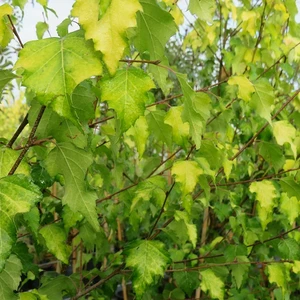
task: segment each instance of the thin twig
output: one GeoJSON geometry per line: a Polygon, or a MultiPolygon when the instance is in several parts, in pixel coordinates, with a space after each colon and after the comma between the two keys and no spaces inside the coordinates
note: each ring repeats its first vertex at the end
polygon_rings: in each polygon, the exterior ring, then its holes
{"type": "Polygon", "coordinates": [[[20,164],[28,150],[32,144],[33,142],[36,131],[44,112],[46,108],[46,106],[42,106],[35,122],[29,136],[27,143],[20,154],[17,160],[16,161],[8,174],[9,175],[13,175],[16,170],[20,164]]]}
{"type": "Polygon", "coordinates": [[[72,300],[76,300],[88,294],[95,289],[102,285],[109,280],[115,276],[121,273],[122,268],[126,265],[124,264],[123,264],[120,266],[114,271],[109,275],[103,279],[102,279],[90,287],[86,289],[86,290],[79,293],[74,297],[73,296],[72,300]]]}
{"type": "Polygon", "coordinates": [[[23,44],[17,31],[10,16],[11,15],[7,15],[8,18],[12,27],[13,28],[11,28],[14,34],[18,40],[22,48],[24,48],[24,44],[23,44]]]}
{"type": "Polygon", "coordinates": [[[25,117],[16,131],[11,139],[7,144],[6,147],[11,148],[12,148],[13,145],[16,140],[22,132],[28,123],[28,112],[25,117]]]}

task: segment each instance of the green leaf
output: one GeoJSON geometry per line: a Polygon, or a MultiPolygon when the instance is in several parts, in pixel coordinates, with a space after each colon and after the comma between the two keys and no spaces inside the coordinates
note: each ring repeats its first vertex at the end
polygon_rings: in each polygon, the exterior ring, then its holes
{"type": "Polygon", "coordinates": [[[16,300],[17,298],[16,293],[15,295],[13,291],[17,289],[21,280],[21,275],[22,265],[20,261],[15,255],[11,255],[5,264],[5,267],[0,274],[0,299],[3,300],[16,300]]]}
{"type": "Polygon", "coordinates": [[[160,110],[155,110],[157,111],[151,111],[146,115],[146,119],[149,127],[150,132],[159,140],[166,143],[168,147],[171,147],[172,141],[172,135],[169,133],[172,132],[172,127],[164,123],[165,116],[165,112],[160,110]]]}
{"type": "Polygon", "coordinates": [[[158,276],[163,276],[166,269],[167,265],[171,261],[163,243],[158,241],[141,240],[139,241],[135,241],[128,245],[124,252],[127,257],[126,260],[126,266],[133,269],[132,279],[133,281],[133,286],[137,296],[137,299],[141,299],[143,294],[146,290],[147,287],[155,283],[158,276]]]}
{"type": "Polygon", "coordinates": [[[6,4],[4,4],[0,6],[0,47],[4,48],[8,45],[10,41],[13,37],[13,33],[8,24],[7,15],[12,15],[13,13],[13,9],[10,5],[6,4]]]}
{"type": "Polygon", "coordinates": [[[92,76],[101,74],[102,69],[98,54],[94,52],[92,43],[85,41],[81,31],[77,31],[67,35],[63,38],[49,38],[41,40],[28,42],[20,52],[20,56],[14,68],[24,68],[22,85],[32,89],[38,97],[39,102],[43,105],[51,105],[54,111],[60,115],[76,123],[76,117],[71,108],[71,103],[70,96],[77,85],[84,80],[92,76]]]}
{"type": "Polygon", "coordinates": [[[71,26],[71,22],[72,22],[70,18],[67,18],[63,20],[57,27],[57,33],[61,38],[67,35],[68,33],[68,28],[70,24],[71,26]]]}
{"type": "MultiPolygon", "coordinates": [[[[18,157],[19,157],[20,151],[16,151],[8,148],[6,147],[0,147],[0,178],[7,176],[9,172],[13,166],[18,157]]],[[[30,173],[30,169],[28,165],[25,161],[22,161],[15,173],[16,174],[20,174],[29,175],[30,173]]]]}
{"type": "Polygon", "coordinates": [[[198,181],[198,176],[204,173],[203,172],[203,171],[198,164],[194,161],[176,161],[173,165],[171,172],[175,177],[176,182],[179,182],[181,185],[183,195],[185,195],[192,192],[194,189],[198,181]]]}
{"type": "Polygon", "coordinates": [[[190,127],[190,133],[193,139],[196,144],[196,148],[199,149],[201,144],[202,134],[205,128],[207,119],[209,118],[210,112],[210,98],[204,93],[195,93],[190,86],[186,81],[186,76],[182,74],[177,73],[177,77],[180,83],[182,91],[184,95],[184,102],[182,116],[182,120],[189,123],[190,127]]]}
{"type": "Polygon", "coordinates": [[[132,136],[137,148],[138,153],[140,158],[142,157],[144,153],[146,148],[146,144],[149,134],[148,125],[145,117],[144,116],[140,116],[136,121],[134,125],[127,131],[127,135],[132,136]]]}
{"type": "Polygon", "coordinates": [[[18,258],[21,261],[22,265],[22,271],[23,273],[27,273],[30,271],[36,275],[40,274],[39,273],[39,267],[35,264],[34,263],[34,258],[33,254],[29,253],[29,250],[26,244],[22,242],[17,242],[14,246],[12,251],[18,258]]]}
{"type": "MultiPolygon", "coordinates": [[[[231,272],[232,270],[232,275],[235,280],[237,288],[239,289],[241,286],[244,278],[248,273],[250,265],[251,264],[236,264],[238,265],[234,265],[230,266],[231,272]]],[[[237,256],[236,259],[237,262],[249,262],[249,259],[245,256],[237,256]]]]}
{"type": "Polygon", "coordinates": [[[121,124],[121,131],[125,131],[131,127],[140,116],[144,115],[145,109],[145,104],[148,99],[146,92],[155,87],[154,83],[149,76],[144,73],[141,69],[131,68],[129,69],[119,70],[112,79],[103,80],[101,84],[101,95],[102,101],[107,101],[110,107],[114,109],[116,112],[121,124]]]}
{"type": "Polygon", "coordinates": [[[281,202],[280,208],[280,212],[281,212],[288,218],[290,225],[294,225],[292,224],[296,221],[295,220],[299,215],[300,211],[299,202],[297,198],[295,197],[291,197],[289,198],[286,193],[282,193],[281,196],[280,202],[281,202]]]}
{"type": "Polygon", "coordinates": [[[78,148],[70,143],[57,144],[56,148],[50,152],[45,162],[46,168],[51,176],[54,176],[61,173],[64,177],[65,183],[65,193],[62,202],[70,207],[73,212],[80,212],[88,220],[95,230],[99,230],[98,218],[96,212],[96,205],[95,200],[97,199],[97,195],[88,189],[84,180],[86,175],[87,169],[92,163],[91,153],[78,148]]]}
{"type": "Polygon", "coordinates": [[[48,24],[45,22],[38,22],[36,25],[36,32],[38,39],[42,39],[45,33],[49,28],[48,24]]]}
{"type": "Polygon", "coordinates": [[[51,225],[44,226],[40,231],[40,233],[43,237],[45,239],[46,245],[50,252],[53,254],[60,260],[64,263],[67,264],[69,263],[69,257],[71,253],[71,246],[67,245],[67,235],[65,231],[60,225],[56,224],[49,224],[51,225]]]}
{"type": "Polygon", "coordinates": [[[165,123],[171,126],[172,128],[172,133],[174,142],[175,142],[179,145],[184,145],[185,138],[189,135],[189,124],[185,122],[184,124],[181,117],[183,109],[183,107],[181,106],[177,106],[175,107],[171,107],[168,111],[165,117],[165,123]]]}
{"type": "Polygon", "coordinates": [[[127,46],[127,42],[125,38],[127,29],[136,26],[136,20],[135,15],[137,11],[142,9],[138,0],[129,0],[125,2],[122,0],[111,0],[110,4],[103,15],[102,15],[100,20],[98,20],[99,8],[99,1],[87,0],[77,0],[73,8],[72,13],[73,16],[78,17],[80,23],[85,30],[86,39],[93,39],[95,49],[101,51],[103,54],[103,59],[110,73],[114,74],[118,67],[119,61],[122,57],[125,49],[127,46]]]}
{"type": "Polygon", "coordinates": [[[58,277],[54,278],[51,280],[46,281],[38,291],[41,295],[46,295],[48,300],[56,300],[61,299],[63,295],[73,296],[76,294],[76,290],[78,282],[76,278],[68,276],[59,275],[58,277]]]}
{"type": "Polygon", "coordinates": [[[289,197],[296,197],[298,200],[299,202],[300,198],[300,184],[293,179],[293,177],[286,177],[281,179],[280,180],[280,185],[284,192],[286,192],[289,197]]]}
{"type": "Polygon", "coordinates": [[[199,286],[200,282],[199,277],[199,273],[197,272],[175,272],[174,274],[174,278],[176,281],[178,287],[182,289],[185,293],[187,293],[190,298],[192,294],[199,286]]]}
{"type": "Polygon", "coordinates": [[[13,73],[9,70],[0,70],[0,96],[1,94],[1,93],[6,84],[10,82],[13,79],[19,77],[13,73]]]}
{"type": "MultiPolygon", "coordinates": [[[[41,139],[45,137],[50,137],[55,138],[57,142],[70,142],[77,146],[81,148],[85,148],[87,144],[87,138],[85,134],[76,126],[69,120],[65,120],[49,107],[47,107],[44,113],[40,123],[36,132],[36,136],[41,139]]],[[[28,119],[31,126],[33,126],[36,119],[40,110],[41,106],[37,101],[33,101],[29,113],[28,119]]],[[[87,104],[86,107],[87,112],[89,111],[89,107],[87,104]]]]}
{"type": "Polygon", "coordinates": [[[299,260],[300,258],[300,247],[297,241],[291,238],[287,238],[285,239],[281,239],[278,245],[278,250],[279,248],[281,258],[285,259],[294,260],[299,260]]]}
{"type": "Polygon", "coordinates": [[[25,292],[19,293],[19,299],[17,300],[49,300],[49,298],[45,295],[40,294],[37,290],[34,289],[29,292],[25,292]]]}
{"type": "Polygon", "coordinates": [[[276,140],[279,145],[284,145],[284,143],[286,143],[290,144],[290,145],[296,159],[297,153],[296,145],[294,144],[294,140],[296,136],[296,130],[292,124],[291,124],[286,120],[281,120],[283,121],[278,121],[273,123],[273,133],[276,140]]]}
{"type": "Polygon", "coordinates": [[[281,169],[285,162],[284,156],[280,147],[276,144],[263,141],[262,140],[259,144],[259,154],[267,161],[269,165],[273,166],[276,172],[277,172],[281,169]]]}
{"type": "Polygon", "coordinates": [[[264,229],[265,229],[267,224],[271,221],[272,221],[273,215],[273,209],[275,205],[276,191],[275,187],[271,181],[263,180],[265,181],[259,182],[252,182],[249,189],[251,193],[256,193],[256,200],[258,201],[258,205],[257,208],[259,217],[261,221],[262,227],[264,229]]]}
{"type": "Polygon", "coordinates": [[[239,90],[238,95],[238,97],[247,102],[251,100],[251,96],[255,91],[255,89],[253,85],[249,80],[249,79],[244,76],[233,76],[228,80],[228,84],[231,85],[238,85],[239,90]]]}
{"type": "Polygon", "coordinates": [[[166,185],[166,181],[163,177],[159,176],[155,176],[139,183],[136,191],[135,192],[135,197],[133,198],[131,206],[130,211],[132,211],[138,203],[140,201],[148,201],[152,198],[154,199],[157,205],[157,207],[161,207],[163,203],[165,196],[165,192],[164,192],[166,185]]]}
{"type": "Polygon", "coordinates": [[[274,102],[275,97],[274,94],[272,86],[267,82],[262,81],[254,84],[255,93],[253,93],[250,104],[258,115],[263,118],[267,120],[270,124],[272,124],[271,117],[271,108],[274,102]]]}
{"type": "Polygon", "coordinates": [[[196,14],[199,19],[204,21],[211,22],[213,21],[213,17],[215,13],[216,9],[216,2],[212,0],[190,0],[189,5],[189,7],[188,7],[191,13],[196,14]]]}
{"type": "MultiPolygon", "coordinates": [[[[168,65],[168,61],[165,56],[165,47],[171,36],[172,36],[176,33],[177,27],[170,13],[164,10],[158,5],[156,0],[140,0],[143,9],[137,13],[137,25],[136,36],[134,40],[134,45],[141,54],[141,56],[148,55],[147,59],[154,60],[160,60],[162,65],[168,65]]],[[[157,81],[158,85],[165,91],[167,91],[166,82],[166,78],[168,75],[168,71],[155,65],[150,64],[148,67],[150,72],[153,74],[153,78],[157,81]]]]}
{"type": "Polygon", "coordinates": [[[181,220],[183,221],[186,228],[186,232],[194,248],[196,247],[197,237],[197,230],[196,225],[191,223],[190,218],[187,213],[188,212],[176,210],[174,217],[176,221],[180,221],[181,220]]]}
{"type": "Polygon", "coordinates": [[[274,283],[278,286],[282,288],[282,289],[284,293],[288,286],[288,282],[290,279],[289,271],[287,266],[288,265],[279,263],[277,264],[271,264],[267,267],[269,275],[269,281],[270,283],[274,283]]]}
{"type": "Polygon", "coordinates": [[[224,282],[218,277],[215,274],[211,269],[208,269],[199,273],[202,275],[201,282],[201,291],[202,289],[205,293],[209,292],[210,297],[220,299],[220,300],[224,299],[224,282]]]}
{"type": "Polygon", "coordinates": [[[40,200],[42,196],[37,186],[34,185],[28,178],[23,175],[14,175],[6,177],[0,179],[0,201],[1,205],[0,216],[0,272],[4,266],[5,261],[10,254],[12,246],[16,241],[16,230],[15,223],[14,219],[17,214],[21,213],[25,213],[29,211],[34,205],[34,204],[40,200]]]}

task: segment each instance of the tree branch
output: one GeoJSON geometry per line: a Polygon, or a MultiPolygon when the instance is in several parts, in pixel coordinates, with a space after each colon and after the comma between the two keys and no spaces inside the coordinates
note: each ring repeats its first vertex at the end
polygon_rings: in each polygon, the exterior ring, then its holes
{"type": "Polygon", "coordinates": [[[35,122],[29,136],[27,143],[24,147],[17,160],[16,161],[8,174],[9,175],[13,175],[16,170],[20,164],[25,155],[32,144],[33,142],[36,131],[44,112],[46,108],[46,106],[42,106],[35,122]]]}

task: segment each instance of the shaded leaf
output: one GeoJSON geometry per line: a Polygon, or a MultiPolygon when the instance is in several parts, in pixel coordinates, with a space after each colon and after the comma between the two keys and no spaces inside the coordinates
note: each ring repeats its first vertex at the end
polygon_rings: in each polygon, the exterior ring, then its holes
{"type": "Polygon", "coordinates": [[[192,294],[199,286],[200,282],[199,277],[199,273],[197,272],[175,272],[174,275],[174,279],[175,279],[177,284],[184,292],[188,294],[188,295],[190,298],[192,294]]]}
{"type": "Polygon", "coordinates": [[[299,260],[300,258],[300,247],[297,241],[291,238],[287,238],[285,239],[281,239],[278,245],[278,250],[279,248],[281,258],[285,259],[294,260],[299,260]]]}
{"type": "Polygon", "coordinates": [[[185,75],[177,73],[177,77],[180,83],[182,91],[184,95],[184,103],[183,107],[184,107],[182,114],[182,120],[189,123],[190,129],[190,133],[196,145],[196,149],[200,148],[201,142],[202,137],[201,137],[206,125],[206,122],[209,117],[210,113],[210,98],[206,94],[202,93],[198,93],[194,92],[188,83],[187,83],[185,75]]]}
{"type": "Polygon", "coordinates": [[[96,203],[97,195],[87,188],[85,180],[87,169],[92,163],[92,158],[91,153],[78,148],[70,143],[61,143],[56,146],[49,154],[45,162],[46,168],[51,176],[55,176],[60,173],[64,176],[65,184],[65,193],[62,200],[63,204],[67,204],[73,212],[80,212],[88,220],[95,230],[98,230],[98,219],[96,211],[96,203]]]}
{"type": "Polygon", "coordinates": [[[11,255],[5,264],[5,267],[0,274],[0,299],[3,300],[13,300],[17,299],[17,295],[12,292],[17,289],[21,280],[21,275],[22,265],[20,261],[15,255],[11,255]]]}
{"type": "MultiPolygon", "coordinates": [[[[134,39],[134,44],[140,53],[142,57],[146,56],[146,59],[154,60],[160,60],[162,65],[168,65],[168,61],[165,56],[165,47],[171,36],[172,36],[176,33],[177,27],[170,13],[164,10],[157,4],[156,0],[140,0],[143,9],[137,12],[137,26],[136,35],[134,39]]],[[[168,75],[168,71],[155,65],[150,64],[148,67],[150,72],[153,74],[153,78],[157,81],[158,85],[166,92],[167,91],[166,82],[166,78],[168,75]]]]}

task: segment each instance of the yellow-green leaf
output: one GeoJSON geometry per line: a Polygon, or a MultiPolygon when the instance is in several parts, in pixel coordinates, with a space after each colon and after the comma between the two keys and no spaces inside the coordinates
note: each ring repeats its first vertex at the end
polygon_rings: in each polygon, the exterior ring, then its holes
{"type": "Polygon", "coordinates": [[[125,131],[131,127],[140,116],[144,115],[145,109],[145,104],[148,98],[147,93],[150,89],[156,87],[149,76],[140,69],[131,68],[129,69],[119,70],[112,79],[105,79],[100,83],[101,87],[101,95],[102,101],[107,101],[110,107],[114,109],[120,122],[121,131],[125,131]]]}
{"type": "Polygon", "coordinates": [[[285,143],[291,144],[290,145],[296,159],[297,153],[297,149],[295,143],[294,145],[294,140],[296,136],[296,130],[292,124],[286,120],[282,120],[273,123],[273,133],[277,142],[279,145],[283,145],[285,143]]]}
{"type": "Polygon", "coordinates": [[[185,195],[192,192],[194,189],[198,181],[198,176],[202,174],[204,172],[203,171],[198,164],[194,161],[178,161],[174,163],[174,164],[171,171],[173,176],[174,174],[175,176],[175,180],[181,184],[182,191],[183,195],[185,195]]]}
{"type": "Polygon", "coordinates": [[[13,10],[11,6],[7,4],[4,4],[0,6],[0,47],[4,48],[8,45],[10,41],[13,37],[13,33],[8,24],[7,15],[11,15],[13,14],[13,10]]]}
{"type": "Polygon", "coordinates": [[[202,289],[205,293],[209,292],[210,297],[221,300],[224,299],[224,282],[217,276],[215,274],[211,269],[208,269],[199,273],[201,273],[201,291],[202,289]]]}
{"type": "Polygon", "coordinates": [[[153,284],[158,276],[163,276],[166,269],[167,265],[170,261],[169,255],[165,248],[164,244],[162,242],[156,241],[140,240],[142,241],[136,241],[128,245],[124,252],[127,257],[126,260],[126,267],[132,268],[133,272],[132,277],[133,282],[133,286],[137,296],[137,299],[142,299],[142,296],[146,290],[147,287],[153,284]]]}
{"type": "Polygon", "coordinates": [[[98,21],[99,9],[99,1],[89,0],[77,0],[72,11],[72,15],[78,17],[80,24],[82,24],[86,33],[86,39],[93,39],[95,48],[103,53],[103,59],[110,73],[114,74],[117,69],[119,62],[123,55],[124,50],[127,46],[127,42],[125,38],[127,29],[136,26],[136,12],[142,8],[138,0],[112,0],[109,6],[98,21]]]}
{"type": "Polygon", "coordinates": [[[250,101],[252,93],[255,92],[255,89],[252,83],[244,76],[233,76],[228,80],[228,84],[231,85],[238,85],[238,97],[245,101],[250,101]]]}
{"type": "Polygon", "coordinates": [[[205,21],[212,22],[216,9],[216,2],[212,0],[190,0],[189,5],[189,9],[192,13],[196,14],[199,19],[205,21]]]}
{"type": "Polygon", "coordinates": [[[14,68],[23,68],[23,79],[22,84],[31,89],[37,94],[39,102],[44,105],[51,105],[54,111],[66,118],[76,122],[76,118],[71,109],[70,96],[77,85],[84,80],[92,76],[101,74],[102,69],[98,54],[93,49],[92,42],[86,42],[81,31],[77,31],[67,35],[62,38],[50,38],[26,43],[24,48],[20,52],[20,56],[14,68]]]}
{"type": "Polygon", "coordinates": [[[55,255],[58,259],[67,264],[69,263],[69,257],[71,253],[71,248],[72,247],[67,244],[67,235],[65,231],[60,225],[56,224],[49,224],[51,225],[44,226],[40,231],[41,234],[45,240],[47,248],[48,248],[51,253],[55,255]]]}
{"type": "Polygon", "coordinates": [[[259,217],[261,221],[262,227],[264,229],[265,229],[267,224],[271,221],[272,221],[273,209],[276,203],[275,202],[276,194],[276,190],[272,182],[271,181],[263,180],[265,181],[251,183],[250,187],[249,189],[251,193],[256,193],[256,199],[258,202],[257,208],[259,217]]]}

